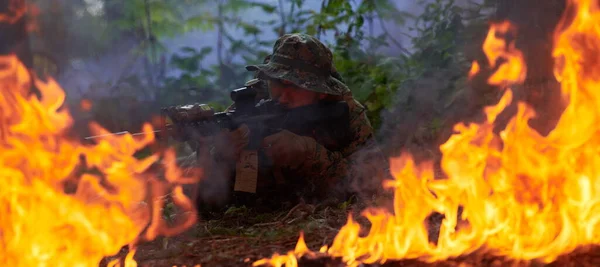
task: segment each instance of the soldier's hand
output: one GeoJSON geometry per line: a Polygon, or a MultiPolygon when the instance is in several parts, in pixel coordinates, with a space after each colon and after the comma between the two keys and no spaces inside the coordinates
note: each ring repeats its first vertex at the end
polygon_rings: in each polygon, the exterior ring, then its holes
{"type": "Polygon", "coordinates": [[[313,138],[300,136],[286,130],[282,131],[264,138],[261,144],[266,155],[270,157],[275,165],[289,167],[296,170],[299,167],[309,158],[314,155],[317,143],[313,138]]]}
{"type": "Polygon", "coordinates": [[[243,124],[235,130],[229,132],[229,136],[228,137],[230,142],[231,142],[233,149],[233,155],[235,159],[237,159],[245,147],[248,145],[249,141],[250,130],[246,124],[243,124]]]}
{"type": "Polygon", "coordinates": [[[203,146],[208,148],[210,154],[218,158],[228,161],[235,161],[239,156],[241,152],[247,145],[249,141],[249,128],[244,124],[232,131],[230,131],[225,129],[213,136],[207,137],[202,137],[199,141],[203,146]]]}

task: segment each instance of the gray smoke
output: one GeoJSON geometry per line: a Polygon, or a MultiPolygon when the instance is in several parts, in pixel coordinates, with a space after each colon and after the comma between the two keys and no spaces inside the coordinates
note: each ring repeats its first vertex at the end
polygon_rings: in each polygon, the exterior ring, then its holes
{"type": "MultiPolygon", "coordinates": [[[[136,131],[133,125],[117,124],[126,115],[134,115],[146,113],[150,110],[158,111],[158,107],[152,106],[155,96],[143,87],[131,82],[123,82],[123,78],[136,75],[143,78],[146,74],[143,58],[132,53],[138,46],[138,39],[122,37],[107,45],[111,48],[93,55],[70,58],[57,79],[67,92],[67,96],[75,103],[85,97],[96,103],[111,102],[111,96],[119,96],[121,114],[109,114],[120,130],[136,131]],[[139,104],[141,100],[148,101],[145,110],[134,109],[135,103],[139,104]]],[[[380,136],[384,139],[380,147],[384,149],[384,155],[391,155],[399,150],[413,147],[420,148],[432,138],[427,133],[432,120],[447,111],[434,108],[444,106],[448,96],[443,95],[443,88],[449,83],[453,76],[442,73],[434,73],[400,90],[400,94],[408,94],[398,96],[398,108],[386,111],[380,136]]],[[[227,200],[229,186],[229,166],[217,166],[207,168],[198,193],[204,196],[205,201],[218,205],[227,200]]],[[[162,40],[165,46],[164,58],[168,59],[182,48],[186,46],[198,48],[208,46],[216,50],[217,32],[213,31],[195,31],[170,39],[162,40]]],[[[405,25],[400,25],[387,21],[373,23],[373,35],[377,35],[386,31],[391,34],[400,46],[412,51],[410,36],[416,34],[408,29],[411,25],[410,21],[405,25]]],[[[378,187],[385,174],[378,174],[376,179],[368,180],[354,180],[349,186],[358,192],[368,192],[378,187]]],[[[267,21],[278,16],[265,14],[261,9],[257,8],[243,12],[238,16],[249,21],[267,21]]],[[[369,176],[367,172],[374,163],[370,148],[360,153],[356,162],[363,165],[361,177],[369,176]]],[[[398,9],[413,14],[419,14],[423,9],[422,5],[409,1],[396,1],[398,9]]],[[[392,56],[400,55],[400,49],[392,42],[392,46],[382,49],[382,53],[392,56]]],[[[199,164],[207,167],[207,162],[195,162],[195,153],[181,159],[183,164],[199,164]]],[[[202,64],[206,66],[217,64],[217,55],[213,51],[202,64]]],[[[267,29],[258,38],[265,40],[273,40],[278,36],[267,29]]],[[[320,1],[306,1],[307,8],[318,10],[320,6],[320,1]]],[[[98,1],[85,1],[91,10],[100,9],[98,1]]],[[[244,32],[240,29],[227,28],[233,36],[242,36],[244,32]]],[[[331,35],[325,35],[320,38],[327,43],[332,43],[335,37],[331,35]]],[[[178,75],[179,73],[167,67],[165,75],[178,75]]],[[[197,10],[190,10],[190,13],[202,11],[207,6],[199,6],[197,10]]],[[[192,99],[195,102],[208,102],[213,99],[192,99]]],[[[78,38],[79,34],[72,31],[69,38],[78,38]]],[[[68,25],[77,24],[78,20],[68,21],[68,25]]],[[[83,47],[66,47],[70,49],[83,49],[83,47]]],[[[276,3],[276,1],[263,0],[262,2],[276,3]]],[[[416,153],[429,150],[415,149],[416,153]]],[[[108,32],[97,34],[110,34],[110,29],[104,29],[108,32]]],[[[192,153],[184,150],[182,154],[192,153]]],[[[63,5],[68,5],[67,1],[63,1],[63,5]]],[[[141,86],[145,84],[142,78],[141,86]]]]}

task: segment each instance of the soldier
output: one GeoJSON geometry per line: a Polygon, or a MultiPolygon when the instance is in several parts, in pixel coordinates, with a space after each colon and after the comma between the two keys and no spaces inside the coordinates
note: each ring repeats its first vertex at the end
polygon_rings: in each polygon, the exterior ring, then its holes
{"type": "MultiPolygon", "coordinates": [[[[322,101],[345,101],[350,107],[348,142],[341,144],[339,140],[332,140],[317,133],[310,136],[300,136],[285,130],[264,138],[262,142],[262,150],[273,163],[273,168],[270,174],[262,173],[259,177],[257,194],[272,202],[274,197],[295,201],[301,198],[307,201],[317,201],[332,197],[338,200],[344,200],[350,194],[358,194],[361,198],[369,197],[380,189],[381,178],[388,176],[387,161],[377,147],[373,134],[373,129],[367,117],[365,108],[353,97],[351,92],[335,69],[332,63],[332,51],[314,37],[304,34],[286,34],[279,38],[274,45],[271,57],[264,64],[247,66],[247,70],[256,72],[259,80],[267,82],[271,99],[288,108],[294,108],[312,104],[322,101]]],[[[227,133],[220,145],[216,144],[216,149],[226,161],[239,160],[240,155],[248,143],[249,129],[243,125],[236,130],[227,133]],[[223,144],[234,144],[228,150],[223,144]]]]}

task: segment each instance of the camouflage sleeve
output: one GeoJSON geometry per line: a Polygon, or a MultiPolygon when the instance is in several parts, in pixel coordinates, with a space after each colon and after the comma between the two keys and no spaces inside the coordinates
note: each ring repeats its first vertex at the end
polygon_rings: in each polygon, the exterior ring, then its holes
{"type": "MultiPolygon", "coordinates": [[[[198,140],[187,140],[185,142],[190,149],[197,152],[198,146],[198,140]]],[[[225,110],[225,112],[227,112],[231,111],[235,109],[235,103],[230,104],[225,110]]]]}
{"type": "Polygon", "coordinates": [[[327,194],[331,194],[332,189],[336,195],[355,194],[359,194],[363,197],[367,197],[375,193],[381,189],[381,179],[389,174],[387,160],[377,145],[373,135],[373,129],[367,117],[365,109],[357,102],[354,103],[359,106],[351,107],[352,115],[350,126],[352,137],[352,141],[346,148],[339,152],[330,151],[317,143],[316,147],[313,164],[309,174],[305,177],[311,177],[315,179],[314,184],[320,195],[327,194]]]}

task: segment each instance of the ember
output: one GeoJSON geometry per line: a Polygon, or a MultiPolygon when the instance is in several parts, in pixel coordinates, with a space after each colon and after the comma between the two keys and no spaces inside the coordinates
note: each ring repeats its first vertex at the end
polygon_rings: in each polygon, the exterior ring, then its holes
{"type": "MultiPolygon", "coordinates": [[[[515,260],[551,262],[581,246],[600,243],[598,228],[600,201],[600,181],[598,147],[600,143],[599,127],[600,101],[598,73],[600,49],[600,11],[595,0],[569,0],[567,11],[556,31],[554,53],[556,79],[561,83],[563,98],[569,104],[553,131],[548,136],[542,136],[528,125],[528,121],[535,116],[535,110],[523,103],[518,103],[518,111],[499,135],[493,132],[495,118],[512,102],[513,94],[511,86],[524,82],[526,67],[520,51],[515,48],[514,43],[498,35],[516,30],[510,23],[492,24],[483,48],[490,62],[475,62],[469,76],[477,75],[480,69],[488,67],[497,70],[488,80],[489,84],[500,85],[506,90],[497,105],[485,108],[486,121],[480,124],[459,124],[454,127],[456,133],[440,148],[443,153],[442,167],[449,179],[435,181],[431,164],[416,165],[409,154],[391,160],[392,171],[396,179],[384,185],[395,191],[394,213],[378,208],[369,208],[362,213],[372,224],[366,236],[359,236],[360,225],[351,218],[339,232],[331,247],[321,250],[331,257],[339,258],[346,264],[354,266],[360,263],[383,263],[391,260],[414,259],[427,262],[434,262],[463,256],[476,252],[515,260]],[[433,211],[445,214],[437,245],[429,243],[426,219],[433,211]],[[459,219],[459,206],[464,209],[459,219]]],[[[265,264],[294,266],[297,262],[296,258],[312,252],[303,250],[254,262],[255,266],[265,264]]]]}
{"type": "MultiPolygon", "coordinates": [[[[151,125],[146,125],[144,139],[135,139],[130,135],[110,136],[93,145],[84,145],[75,140],[67,138],[65,134],[71,125],[72,120],[67,110],[61,108],[66,96],[57,83],[51,79],[46,83],[36,79],[32,80],[23,64],[14,56],[1,56],[0,61],[0,163],[0,242],[0,261],[5,266],[97,266],[103,257],[116,254],[125,245],[129,244],[133,247],[125,260],[125,266],[136,266],[133,256],[137,242],[152,239],[157,235],[176,235],[196,222],[195,211],[174,228],[168,228],[160,218],[162,204],[159,197],[171,191],[175,202],[184,212],[193,210],[192,204],[182,193],[181,184],[185,182],[197,182],[192,178],[182,178],[181,173],[174,164],[175,155],[171,149],[165,152],[163,161],[167,183],[155,173],[144,172],[159,161],[161,154],[156,154],[141,160],[134,157],[134,153],[154,141],[151,125]],[[28,92],[33,82],[42,94],[41,100],[28,92]],[[144,201],[151,201],[153,205],[144,205],[144,201]]],[[[99,134],[107,132],[96,124],[92,124],[92,130],[99,134]]],[[[118,260],[109,265],[119,264],[118,260]]]]}

